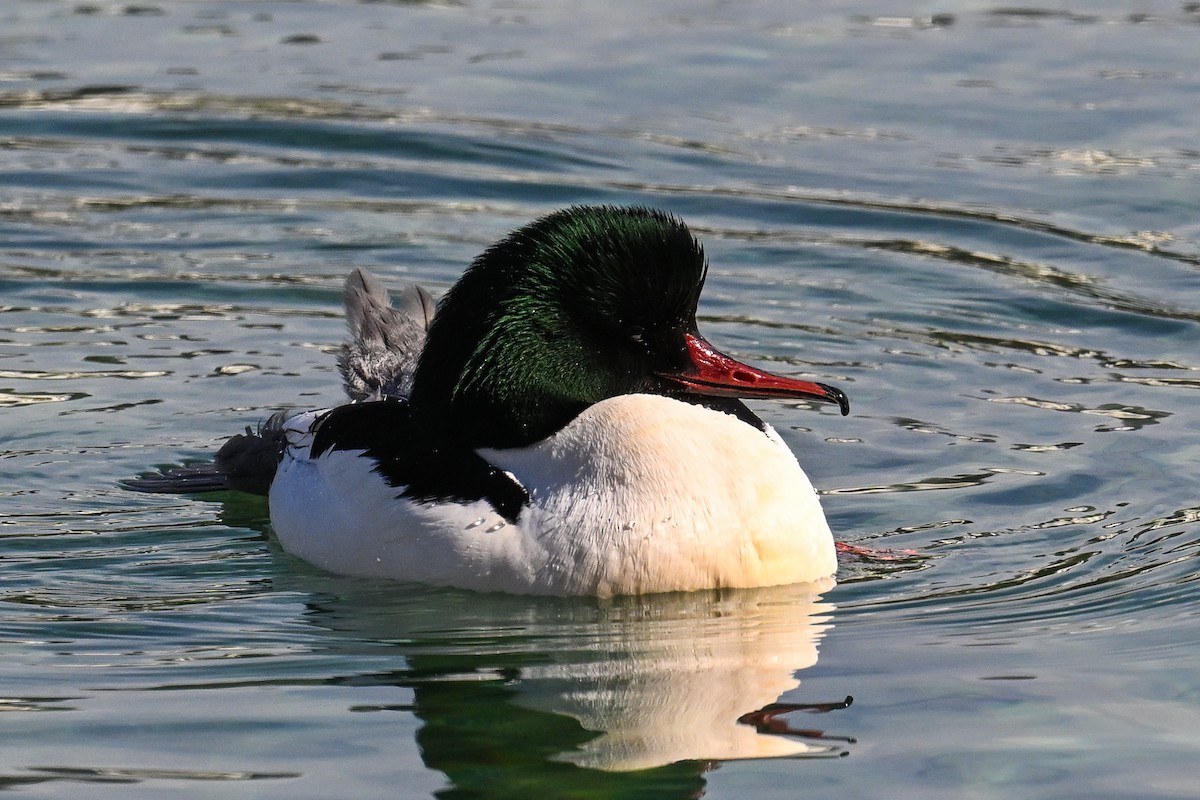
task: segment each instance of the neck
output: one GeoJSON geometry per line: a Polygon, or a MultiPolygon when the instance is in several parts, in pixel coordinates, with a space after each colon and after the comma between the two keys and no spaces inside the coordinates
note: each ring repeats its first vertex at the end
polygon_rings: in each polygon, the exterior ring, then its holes
{"type": "Polygon", "coordinates": [[[543,329],[549,318],[531,314],[541,327],[530,326],[525,337],[495,337],[495,331],[510,329],[514,324],[511,317],[469,313],[480,306],[455,289],[436,316],[415,374],[410,400],[415,424],[443,439],[452,439],[474,447],[521,447],[546,438],[562,428],[588,406],[611,393],[597,383],[594,372],[575,367],[587,358],[555,331],[543,329]],[[546,341],[557,341],[556,346],[547,346],[546,341]]]}
{"type": "Polygon", "coordinates": [[[514,414],[514,406],[484,393],[461,394],[448,401],[438,398],[438,391],[417,392],[415,388],[410,400],[415,427],[442,441],[455,441],[473,448],[488,447],[501,449],[526,446],[546,438],[561,429],[588,407],[591,403],[544,396],[540,398],[528,396],[520,405],[521,415],[514,414]]]}

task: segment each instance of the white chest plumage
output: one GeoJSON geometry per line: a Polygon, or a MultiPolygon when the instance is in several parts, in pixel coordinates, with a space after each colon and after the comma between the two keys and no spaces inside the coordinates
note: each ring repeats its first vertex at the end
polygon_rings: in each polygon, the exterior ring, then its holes
{"type": "Polygon", "coordinates": [[[308,457],[308,430],[315,416],[305,414],[287,423],[289,446],[270,489],[271,519],[284,549],[314,564],[341,574],[383,577],[478,590],[561,595],[606,595],[774,585],[814,581],[831,576],[837,567],[834,544],[814,489],[790,452],[773,432],[768,436],[732,416],[657,395],[623,395],[595,404],[555,435],[529,448],[480,451],[489,462],[511,473],[529,492],[530,501],[513,523],[506,522],[486,501],[421,503],[404,498],[372,471],[375,462],[356,451],[329,451],[314,459],[308,457]]]}

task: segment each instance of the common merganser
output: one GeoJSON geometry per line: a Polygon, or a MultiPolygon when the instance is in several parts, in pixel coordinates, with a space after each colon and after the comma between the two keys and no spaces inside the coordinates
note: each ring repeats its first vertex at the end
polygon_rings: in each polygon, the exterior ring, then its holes
{"type": "Polygon", "coordinates": [[[413,288],[397,310],[377,279],[358,269],[346,283],[347,320],[353,336],[338,359],[351,403],[269,420],[258,432],[235,436],[223,446],[212,463],[125,482],[142,491],[189,492],[236,489],[268,494],[272,528],[284,550],[333,573],[509,593],[600,596],[813,582],[832,577],[837,566],[834,542],[814,488],[779,435],[739,398],[790,398],[832,403],[848,414],[848,399],[837,387],[770,374],[724,355],[700,336],[694,315],[708,266],[702,248],[681,220],[658,210],[582,205],[559,211],[520,228],[482,253],[435,308],[428,294],[413,288]]]}

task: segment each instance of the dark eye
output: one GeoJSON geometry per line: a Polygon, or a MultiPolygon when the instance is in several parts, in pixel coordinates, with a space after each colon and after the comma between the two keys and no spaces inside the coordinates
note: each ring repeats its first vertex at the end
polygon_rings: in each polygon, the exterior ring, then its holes
{"type": "Polygon", "coordinates": [[[644,336],[645,332],[643,327],[638,325],[628,327],[627,334],[631,341],[637,344],[644,344],[644,336]]]}

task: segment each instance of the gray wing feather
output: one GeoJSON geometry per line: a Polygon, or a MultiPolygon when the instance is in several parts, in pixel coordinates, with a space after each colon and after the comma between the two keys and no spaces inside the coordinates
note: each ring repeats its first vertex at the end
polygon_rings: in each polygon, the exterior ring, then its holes
{"type": "MultiPolygon", "coordinates": [[[[412,286],[400,294],[400,307],[393,307],[387,290],[377,278],[365,270],[355,269],[345,281],[345,302],[347,321],[352,338],[343,345],[337,362],[351,401],[407,397],[411,390],[413,376],[436,308],[431,296],[420,287],[412,286]]],[[[256,432],[249,429],[225,442],[211,462],[173,467],[120,482],[127,488],[143,492],[194,493],[234,489],[259,494],[267,494],[286,443],[283,427],[287,414],[281,412],[271,416],[256,432]]]]}
{"type": "Polygon", "coordinates": [[[344,344],[337,360],[346,391],[352,401],[379,399],[383,397],[407,397],[411,390],[413,374],[423,347],[427,330],[435,312],[435,305],[429,293],[417,286],[410,287],[401,294],[399,307],[393,307],[387,290],[374,275],[360,268],[352,271],[346,280],[344,294],[347,323],[352,339],[344,344]]]}

